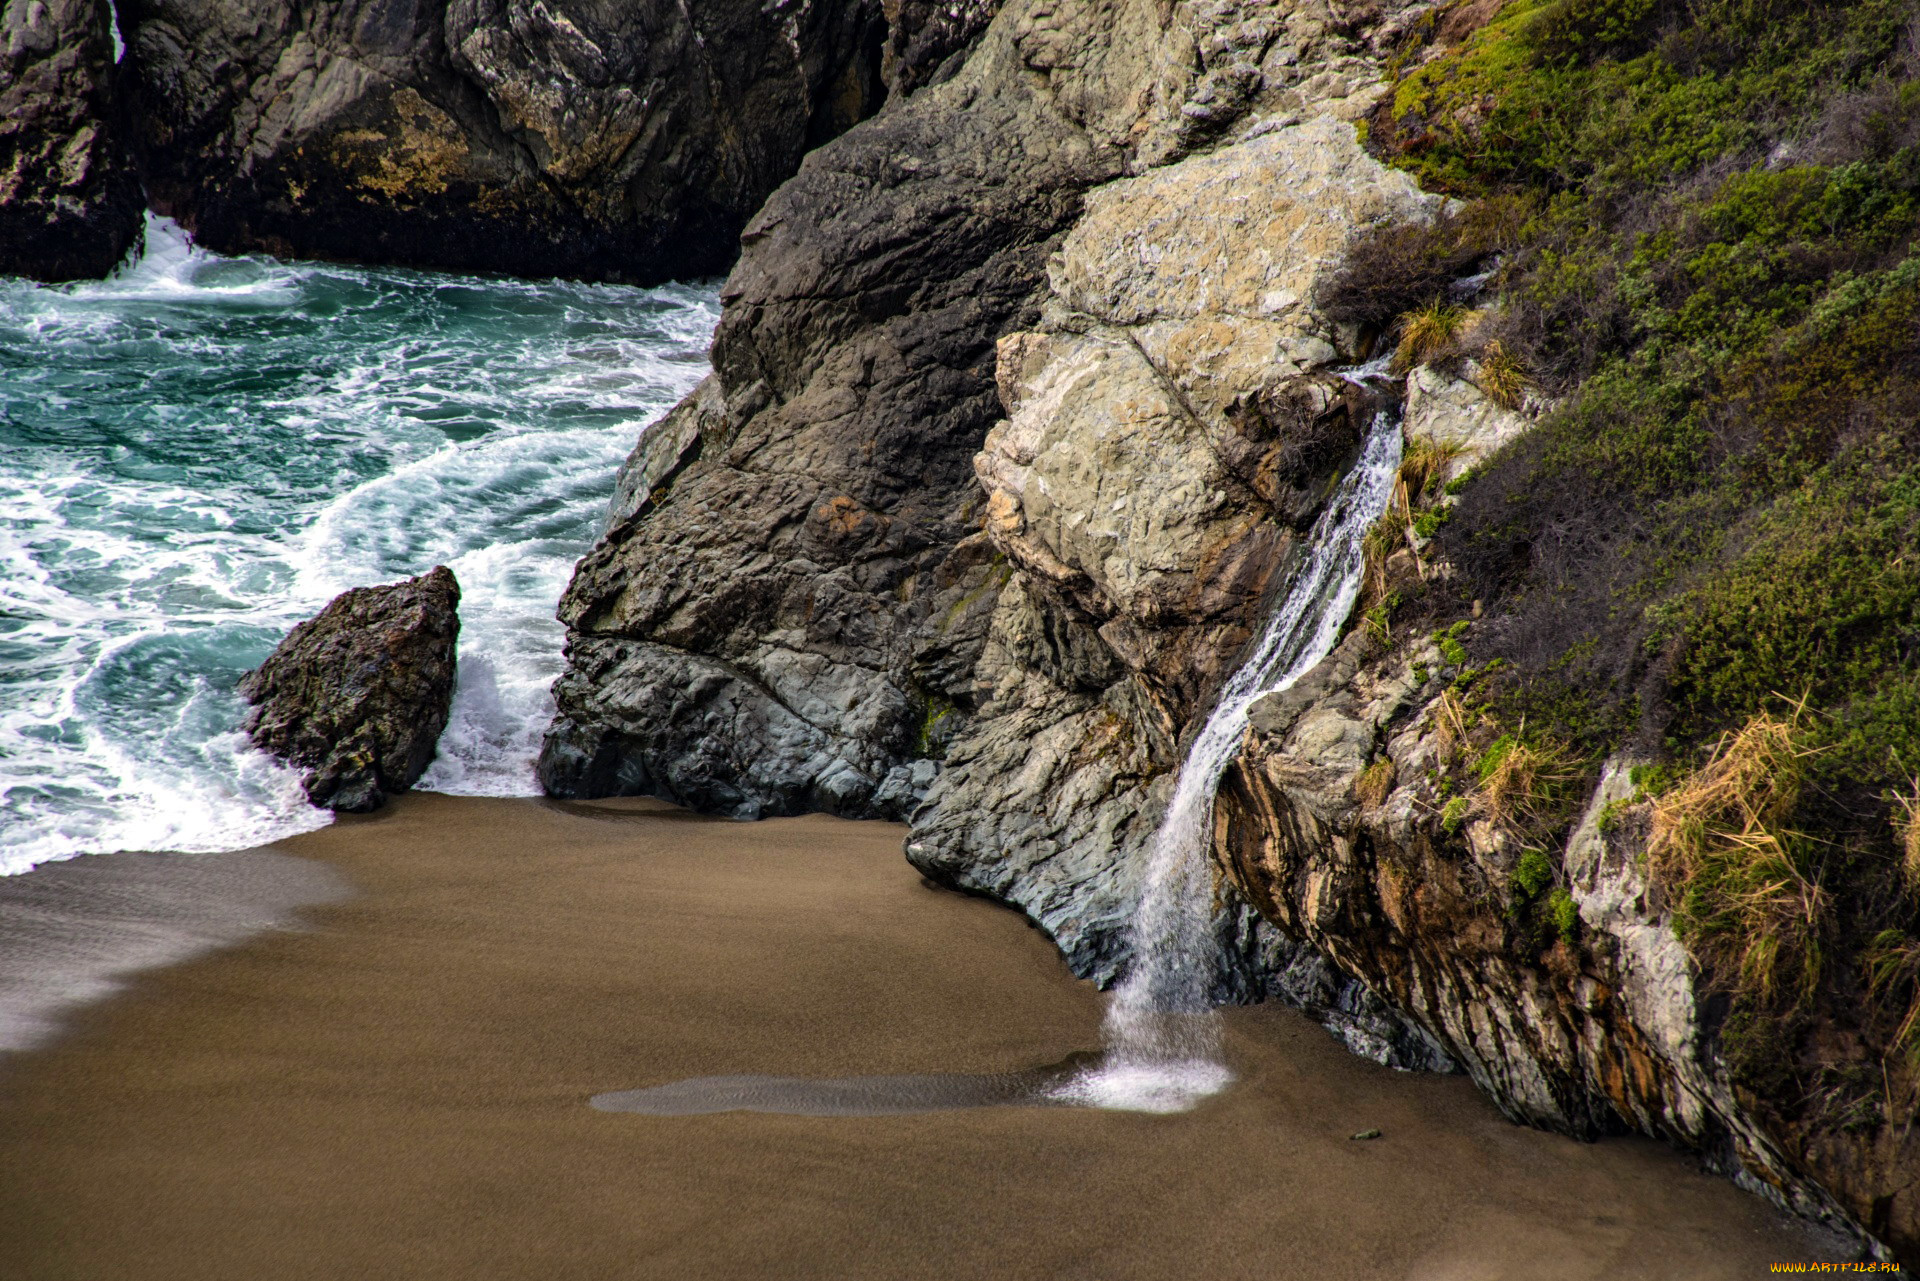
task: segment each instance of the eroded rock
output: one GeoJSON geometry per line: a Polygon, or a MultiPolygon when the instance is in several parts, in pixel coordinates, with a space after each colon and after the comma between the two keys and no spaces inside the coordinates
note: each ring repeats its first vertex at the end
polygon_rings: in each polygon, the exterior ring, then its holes
{"type": "Polygon", "coordinates": [[[1219,26],[1221,7],[1131,0],[1094,7],[1025,0],[1001,10],[957,74],[929,85],[816,152],[747,227],[714,348],[715,380],[644,441],[626,472],[616,520],[582,564],[562,604],[571,650],[540,777],[558,795],[651,789],[698,806],[747,816],[820,806],[843,814],[903,817],[918,803],[928,773],[980,702],[974,667],[1007,565],[1004,554],[977,537],[982,502],[971,461],[1000,411],[995,384],[996,339],[1038,325],[1048,256],[1080,215],[1083,191],[1123,175],[1151,138],[1164,155],[1195,133],[1183,109],[1209,65],[1243,59],[1275,34],[1283,6],[1246,6],[1257,22],[1195,59],[1196,34],[1219,26]]]}
{"type": "Polygon", "coordinates": [[[143,201],[116,119],[112,97],[116,79],[110,7],[106,0],[6,0],[0,7],[0,273],[53,282],[106,275],[140,238],[143,201]]]}
{"type": "Polygon", "coordinates": [[[1338,973],[1364,984],[1412,1022],[1515,1120],[1585,1138],[1638,1130],[1695,1151],[1748,1187],[1861,1243],[1878,1217],[1895,1228],[1906,1181],[1887,1160],[1831,1144],[1809,1149],[1793,1134],[1772,1131],[1740,1097],[1714,1047],[1712,999],[1642,868],[1633,830],[1601,822],[1633,793],[1624,761],[1609,763],[1564,847],[1566,887],[1580,918],[1579,936],[1542,941],[1528,935],[1516,906],[1519,841],[1487,818],[1450,830],[1433,782],[1448,750],[1438,697],[1450,678],[1443,654],[1424,641],[1386,653],[1363,632],[1357,632],[1293,689],[1257,704],[1242,753],[1223,781],[1215,850],[1229,878],[1288,938],[1306,944],[1338,973]],[[1359,784],[1367,769],[1391,769],[1391,788],[1370,799],[1359,784]]]}
{"type": "Polygon", "coordinates": [[[254,707],[245,727],[256,746],[307,770],[303,783],[310,802],[318,806],[357,813],[377,809],[389,795],[410,788],[427,768],[448,718],[454,686],[460,590],[452,572],[442,565],[421,577],[383,586],[356,588],[340,595],[313,618],[296,626],[263,665],[242,679],[241,692],[254,707]]]}
{"type": "Polygon", "coordinates": [[[807,152],[881,103],[879,0],[833,0],[776,8],[730,0],[685,5],[656,0],[610,6],[587,0],[327,0],[307,5],[209,0],[129,0],[124,6],[147,183],[155,207],[181,220],[207,248],[446,268],[645,281],[719,273],[734,259],[740,227],[807,152]]]}

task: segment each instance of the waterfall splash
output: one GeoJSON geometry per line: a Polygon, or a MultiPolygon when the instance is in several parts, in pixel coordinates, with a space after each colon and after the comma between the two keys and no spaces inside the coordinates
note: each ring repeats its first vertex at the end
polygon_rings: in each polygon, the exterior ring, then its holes
{"type": "MultiPolygon", "coordinates": [[[[1399,415],[1382,410],[1375,414],[1359,459],[1341,482],[1309,536],[1292,584],[1247,658],[1226,685],[1204,727],[1189,748],[1172,802],[1155,836],[1130,932],[1132,965],[1110,1000],[1104,1027],[1107,1050],[1101,1062],[1058,1087],[1058,1098],[1090,1106],[1149,1112],[1182,1112],[1229,1085],[1233,1076],[1219,1057],[1219,1023],[1209,1004],[1217,948],[1212,875],[1208,857],[1213,828],[1213,801],[1220,780],[1239,747],[1252,705],[1260,696],[1289,687],[1330,652],[1357,598],[1363,567],[1362,539],[1391,497],[1402,450],[1399,415]]],[[[1356,383],[1376,371],[1365,366],[1347,374],[1356,383]]]]}
{"type": "MultiPolygon", "coordinates": [[[[1362,538],[1390,500],[1401,457],[1399,415],[1376,411],[1358,460],[1341,481],[1309,536],[1289,589],[1188,751],[1174,798],[1155,838],[1131,928],[1133,966],[1110,1000],[1105,1025],[1106,1050],[1090,1065],[1083,1056],[1025,1072],[824,1078],[717,1075],[595,1095],[590,1104],[600,1111],[673,1116],[744,1110],[820,1116],[877,1115],[989,1106],[1080,1107],[1163,1113],[1186,1111],[1233,1081],[1219,1054],[1219,1023],[1208,1002],[1217,947],[1209,854],[1215,789],[1240,743],[1252,704],[1263,694],[1287,688],[1329,653],[1357,598],[1363,569],[1362,538]]],[[[1384,360],[1343,372],[1357,386],[1385,372],[1384,360]]]]}

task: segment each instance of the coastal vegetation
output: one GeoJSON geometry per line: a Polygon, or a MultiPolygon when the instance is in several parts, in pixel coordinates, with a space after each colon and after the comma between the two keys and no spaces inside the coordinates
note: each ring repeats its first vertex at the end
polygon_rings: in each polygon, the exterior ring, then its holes
{"type": "MultiPolygon", "coordinates": [[[[1573,920],[1551,897],[1551,858],[1606,759],[1619,755],[1657,770],[1601,826],[1639,838],[1683,940],[1733,1004],[1722,1038],[1737,1081],[1783,1113],[1900,1124],[1914,1115],[1913,1068],[1920,1065],[1920,830],[1920,425],[1920,18],[1895,0],[1789,4],[1765,0],[1515,0],[1457,44],[1435,47],[1438,20],[1417,27],[1397,55],[1400,78],[1367,127],[1374,153],[1464,203],[1427,226],[1376,231],[1328,288],[1338,318],[1395,336],[1402,361],[1468,362],[1491,399],[1512,405],[1531,387],[1553,405],[1532,433],[1480,467],[1420,527],[1456,576],[1403,597],[1382,629],[1433,634],[1461,674],[1452,780],[1528,841],[1513,892],[1571,940],[1573,920]],[[1835,1065],[1862,1039],[1886,1066],[1836,1086],[1835,1065]],[[1463,279],[1480,292],[1470,321],[1457,296],[1463,279]]],[[[1467,810],[1454,799],[1441,826],[1458,830],[1467,810]]]]}

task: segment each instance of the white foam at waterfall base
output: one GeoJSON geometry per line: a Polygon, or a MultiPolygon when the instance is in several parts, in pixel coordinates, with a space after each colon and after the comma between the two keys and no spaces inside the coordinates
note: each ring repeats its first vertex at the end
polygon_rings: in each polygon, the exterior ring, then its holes
{"type": "Polygon", "coordinates": [[[1189,748],[1173,798],[1151,847],[1129,935],[1130,968],[1110,998],[1104,1026],[1106,1050],[1101,1062],[1057,1088],[1056,1097],[1088,1106],[1159,1113],[1188,1110],[1232,1083],[1232,1073],[1221,1060],[1218,1018],[1208,1008],[1218,946],[1213,876],[1209,858],[1215,792],[1244,735],[1250,709],[1259,697],[1288,688],[1330,652],[1357,598],[1363,566],[1362,543],[1367,530],[1387,508],[1400,462],[1402,431],[1395,415],[1376,413],[1359,456],[1310,532],[1288,589],[1251,651],[1222,691],[1209,718],[1189,748]]]}
{"type": "Polygon", "coordinates": [[[532,760],[550,712],[546,687],[560,668],[562,631],[552,612],[573,565],[597,534],[616,469],[641,430],[703,377],[718,304],[711,286],[626,287],[488,279],[210,255],[165,219],[149,217],[144,249],[107,281],[52,287],[0,279],[0,874],[67,856],[123,849],[224,850],[261,844],[328,821],[304,801],[295,774],[251,749],[237,731],[246,713],[233,686],[289,628],[339,591],[451,565],[462,584],[460,663],[453,715],[425,787],[468,794],[533,794],[532,760]]]}

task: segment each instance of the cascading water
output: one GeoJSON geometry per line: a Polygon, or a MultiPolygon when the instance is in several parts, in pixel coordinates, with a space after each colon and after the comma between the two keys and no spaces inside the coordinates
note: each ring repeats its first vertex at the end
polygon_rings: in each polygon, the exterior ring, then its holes
{"type": "MultiPolygon", "coordinates": [[[[592,1106],[602,1111],[676,1115],[742,1110],[814,1115],[875,1115],[988,1106],[1088,1107],[1149,1112],[1184,1112],[1232,1082],[1219,1053],[1217,1017],[1208,1006],[1217,944],[1209,855],[1214,793],[1244,734],[1251,706],[1261,695],[1289,687],[1330,652],[1356,600],[1363,572],[1363,538],[1390,501],[1402,453],[1399,416],[1376,411],[1358,459],[1337,487],[1309,536],[1289,589],[1188,751],[1173,801],[1155,837],[1131,928],[1133,965],[1111,999],[1105,1022],[1106,1052],[1086,1067],[1085,1056],[1019,1073],[809,1078],[737,1075],[702,1077],[594,1096],[592,1106]]],[[[1385,373],[1385,359],[1343,372],[1357,386],[1385,373]]]]}
{"type": "MultiPolygon", "coordinates": [[[[1397,414],[1376,412],[1359,456],[1313,527],[1291,586],[1249,655],[1223,689],[1211,715],[1189,748],[1172,802],[1154,838],[1130,932],[1131,967],[1110,1000],[1104,1028],[1107,1050],[1101,1062],[1058,1088],[1061,1098],[1093,1106],[1157,1112],[1184,1111],[1232,1082],[1218,1051],[1219,1025],[1208,1004],[1217,948],[1213,886],[1208,858],[1215,792],[1242,739],[1254,701],[1293,684],[1330,652],[1357,598],[1363,569],[1362,539],[1390,501],[1401,456],[1401,430],[1397,414]]],[[[1381,369],[1368,365],[1346,373],[1350,381],[1361,382],[1381,369]]]]}

